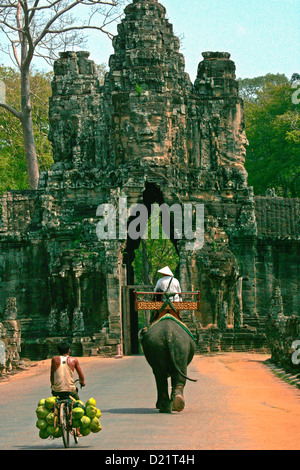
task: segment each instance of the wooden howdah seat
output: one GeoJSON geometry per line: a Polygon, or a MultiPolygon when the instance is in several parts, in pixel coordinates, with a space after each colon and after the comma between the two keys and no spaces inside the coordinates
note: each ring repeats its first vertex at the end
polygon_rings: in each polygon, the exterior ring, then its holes
{"type": "Polygon", "coordinates": [[[135,291],[135,311],[144,310],[154,311],[150,322],[156,321],[163,317],[167,313],[172,315],[181,321],[180,312],[183,310],[200,310],[200,292],[184,292],[178,293],[180,300],[175,302],[173,299],[177,293],[171,292],[143,292],[135,291]]]}

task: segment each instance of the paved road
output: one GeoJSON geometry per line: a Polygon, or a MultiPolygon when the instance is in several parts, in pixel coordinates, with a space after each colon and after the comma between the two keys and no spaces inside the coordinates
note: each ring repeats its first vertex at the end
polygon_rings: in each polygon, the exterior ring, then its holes
{"type": "MultiPolygon", "coordinates": [[[[300,450],[300,413],[299,390],[277,378],[264,363],[268,355],[245,354],[223,354],[212,356],[196,356],[189,368],[189,376],[198,379],[197,383],[188,382],[185,390],[186,406],[183,413],[159,414],[154,407],[156,398],[154,379],[151,370],[142,355],[115,359],[82,358],[81,363],[85,373],[87,385],[81,392],[81,397],[84,401],[91,397],[95,398],[102,412],[101,422],[103,429],[100,433],[81,438],[75,449],[92,450],[218,450],[263,449],[278,450],[283,449],[300,450]]],[[[43,361],[38,366],[6,383],[0,383],[0,449],[19,450],[63,449],[62,440],[40,440],[35,424],[35,411],[38,401],[49,396],[49,361],[43,361]]]]}

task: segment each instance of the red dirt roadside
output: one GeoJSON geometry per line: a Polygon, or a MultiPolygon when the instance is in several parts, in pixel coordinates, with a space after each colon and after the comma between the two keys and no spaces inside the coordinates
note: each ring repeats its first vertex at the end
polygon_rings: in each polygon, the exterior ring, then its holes
{"type": "Polygon", "coordinates": [[[200,363],[194,363],[201,374],[212,376],[218,381],[232,388],[231,397],[228,402],[231,409],[242,416],[248,437],[255,443],[255,450],[300,450],[300,390],[296,387],[285,382],[274,374],[265,363],[268,356],[261,354],[238,353],[240,354],[225,354],[202,358],[200,363]]]}

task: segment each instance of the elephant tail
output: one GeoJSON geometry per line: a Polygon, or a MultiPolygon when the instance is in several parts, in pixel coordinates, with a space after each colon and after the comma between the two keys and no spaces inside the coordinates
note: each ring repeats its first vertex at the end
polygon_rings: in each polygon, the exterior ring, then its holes
{"type": "Polygon", "coordinates": [[[197,382],[197,379],[194,379],[190,378],[187,376],[181,371],[176,363],[176,361],[172,347],[171,348],[169,344],[169,351],[172,363],[177,372],[186,379],[193,382],[197,382]]]}

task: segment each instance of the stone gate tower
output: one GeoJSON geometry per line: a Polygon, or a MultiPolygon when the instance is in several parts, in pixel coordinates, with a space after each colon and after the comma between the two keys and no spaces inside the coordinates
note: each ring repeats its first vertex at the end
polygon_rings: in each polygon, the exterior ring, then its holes
{"type": "Polygon", "coordinates": [[[63,52],[55,63],[50,104],[50,138],[53,148],[54,164],[50,171],[41,174],[38,192],[8,192],[3,199],[1,238],[2,253],[0,259],[1,292],[0,311],[7,297],[16,297],[23,334],[23,350],[32,356],[35,351],[39,357],[50,354],[57,337],[72,337],[75,349],[80,354],[115,354],[117,345],[122,344],[130,326],[124,319],[122,287],[134,283],[132,263],[140,241],[120,236],[113,240],[98,239],[96,231],[100,218],[96,208],[107,203],[118,212],[120,197],[126,198],[127,207],[141,202],[150,210],[151,204],[204,205],[205,225],[204,244],[202,250],[186,250],[186,239],[177,239],[173,230],[171,237],[179,257],[179,275],[183,290],[201,290],[201,310],[194,315],[187,313],[184,319],[196,336],[200,351],[262,347],[265,343],[264,327],[274,288],[284,279],[294,289],[292,296],[288,288],[283,288],[284,303],[291,314],[298,312],[299,298],[296,252],[299,241],[299,229],[296,222],[300,201],[269,197],[256,199],[247,183],[247,174],[244,167],[247,143],[242,100],[239,96],[234,63],[226,52],[204,52],[194,85],[186,72],[179,41],[166,17],[165,8],[155,0],[134,0],[125,10],[125,16],[119,25],[104,85],[100,87],[95,67],[87,52],[63,52]],[[287,221],[285,234],[275,230],[272,221],[265,217],[267,209],[274,212],[280,203],[280,217],[287,221]],[[283,268],[288,260],[289,270],[283,268]]]}

